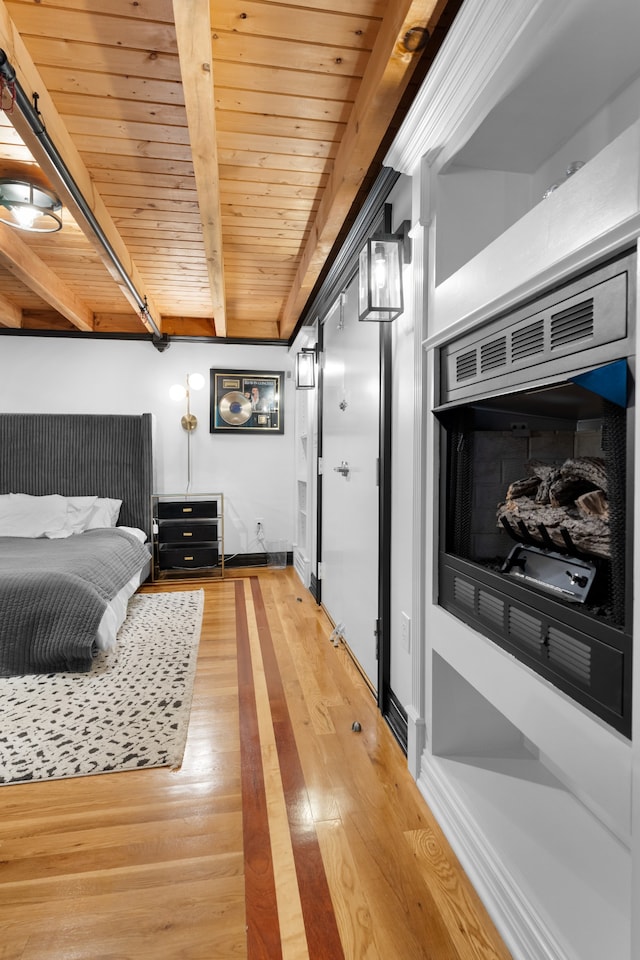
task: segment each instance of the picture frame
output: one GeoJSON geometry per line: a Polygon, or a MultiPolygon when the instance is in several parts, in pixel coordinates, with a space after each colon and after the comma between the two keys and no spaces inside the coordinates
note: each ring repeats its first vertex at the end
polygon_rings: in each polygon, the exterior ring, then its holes
{"type": "Polygon", "coordinates": [[[212,369],[210,371],[210,433],[244,434],[284,434],[284,371],[239,370],[226,368],[212,369]]]}

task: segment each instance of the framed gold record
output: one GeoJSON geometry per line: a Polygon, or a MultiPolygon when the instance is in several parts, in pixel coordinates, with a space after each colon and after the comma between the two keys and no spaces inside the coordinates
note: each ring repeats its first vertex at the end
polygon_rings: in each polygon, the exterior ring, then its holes
{"type": "Polygon", "coordinates": [[[284,412],[283,407],[284,375],[282,371],[272,372],[244,370],[246,371],[211,369],[210,373],[211,387],[211,403],[210,432],[278,434],[284,433],[284,412]]]}
{"type": "Polygon", "coordinates": [[[231,425],[243,425],[251,418],[252,411],[250,399],[238,391],[233,390],[223,395],[219,402],[219,408],[220,416],[225,423],[231,425]]]}

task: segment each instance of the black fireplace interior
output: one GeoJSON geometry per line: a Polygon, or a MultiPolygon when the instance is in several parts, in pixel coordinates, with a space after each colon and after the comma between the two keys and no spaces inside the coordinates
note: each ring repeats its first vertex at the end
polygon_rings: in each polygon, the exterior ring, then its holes
{"type": "MultiPolygon", "coordinates": [[[[560,366],[577,365],[568,375],[532,378],[533,387],[526,388],[527,369],[510,381],[496,377],[494,368],[482,379],[481,361],[474,367],[479,383],[466,402],[445,403],[438,409],[442,441],[439,603],[625,735],[630,736],[632,625],[632,540],[633,508],[632,455],[633,408],[632,357],[617,355],[598,350],[609,362],[587,368],[566,353],[560,366]],[[505,390],[484,396],[488,384],[505,390]]],[[[505,365],[509,363],[509,341],[538,321],[534,304],[512,323],[504,321],[477,345],[453,345],[443,360],[443,379],[446,388],[447,370],[464,371],[475,349],[479,358],[495,356],[495,342],[506,340],[505,365]]],[[[595,327],[590,319],[587,335],[580,334],[588,349],[595,327]]],[[[625,327],[631,299],[625,282],[625,327]]],[[[565,313],[566,291],[556,294],[565,313]]],[[[579,289],[578,308],[584,313],[584,296],[579,289]]],[[[552,322],[558,311],[543,305],[552,322]]],[[[575,286],[570,289],[572,310],[576,301],[575,286]]]]}

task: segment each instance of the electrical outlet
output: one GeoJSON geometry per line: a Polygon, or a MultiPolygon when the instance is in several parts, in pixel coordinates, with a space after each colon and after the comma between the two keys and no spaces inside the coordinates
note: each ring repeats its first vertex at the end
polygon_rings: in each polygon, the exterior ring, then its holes
{"type": "Polygon", "coordinates": [[[404,650],[409,654],[411,647],[411,620],[409,616],[403,612],[401,612],[401,620],[400,627],[401,625],[400,635],[401,643],[404,650]]]}

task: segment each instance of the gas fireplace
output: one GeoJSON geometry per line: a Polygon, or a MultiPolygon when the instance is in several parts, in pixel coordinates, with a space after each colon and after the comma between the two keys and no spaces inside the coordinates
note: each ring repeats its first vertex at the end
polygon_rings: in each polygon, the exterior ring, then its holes
{"type": "Polygon", "coordinates": [[[632,591],[631,586],[633,492],[631,445],[633,412],[633,335],[635,259],[631,254],[605,264],[441,348],[441,403],[436,412],[442,428],[441,521],[439,579],[439,603],[625,735],[630,736],[632,591]]]}

